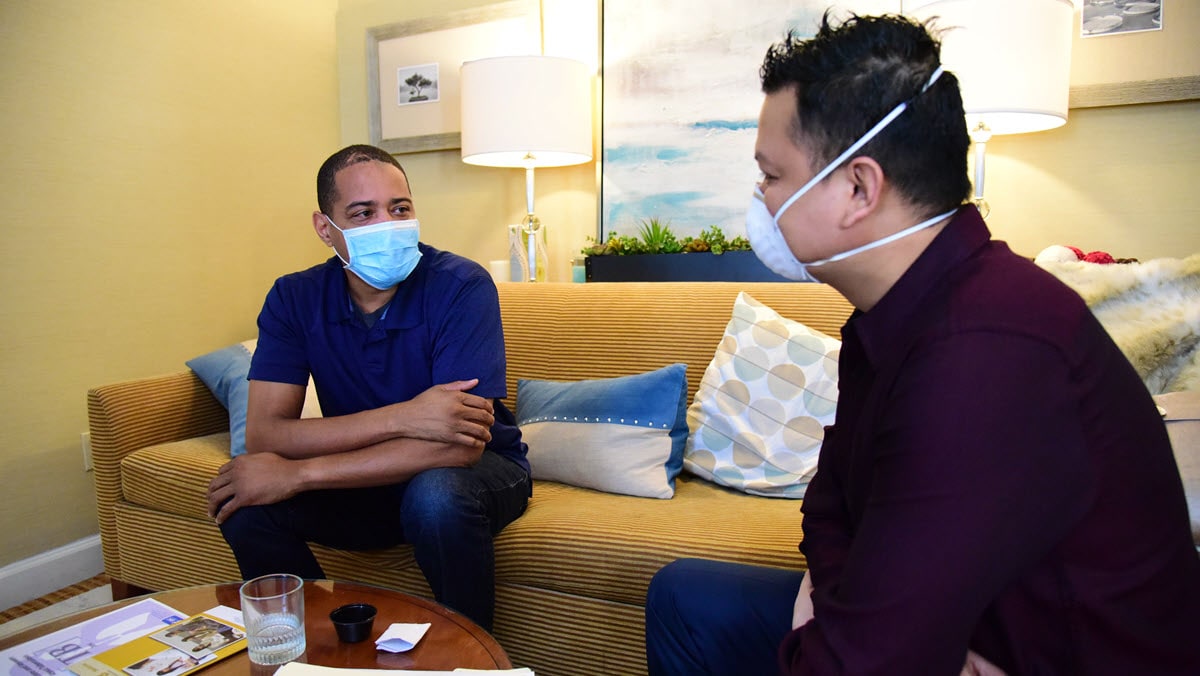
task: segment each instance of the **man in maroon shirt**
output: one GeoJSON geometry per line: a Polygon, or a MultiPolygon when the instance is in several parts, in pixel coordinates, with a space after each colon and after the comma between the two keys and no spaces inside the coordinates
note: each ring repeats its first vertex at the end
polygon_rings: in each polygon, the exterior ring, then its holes
{"type": "Polygon", "coordinates": [[[1138,375],[1075,293],[992,237],[974,206],[961,206],[970,189],[966,175],[968,139],[957,81],[939,66],[939,44],[920,25],[898,17],[860,17],[832,26],[827,16],[813,40],[788,39],[770,48],[761,71],[765,93],[755,154],[764,175],[746,222],[754,249],[769,267],[792,279],[816,279],[834,286],[857,307],[843,330],[836,423],[826,434],[818,467],[803,503],[807,573],[684,559],[665,567],[652,581],[645,610],[650,673],[931,674],[1200,674],[1200,558],[1193,546],[1185,498],[1164,424],[1138,375]]]}

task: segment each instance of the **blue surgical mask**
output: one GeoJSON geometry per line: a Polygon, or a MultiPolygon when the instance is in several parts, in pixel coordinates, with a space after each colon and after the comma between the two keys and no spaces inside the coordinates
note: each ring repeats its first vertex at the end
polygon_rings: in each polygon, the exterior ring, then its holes
{"type": "MultiPolygon", "coordinates": [[[[934,225],[953,214],[952,210],[880,239],[820,260],[804,263],[796,259],[779,228],[779,219],[788,208],[852,156],[896,118],[905,111],[908,105],[907,101],[898,105],[873,127],[787,199],[772,216],[767,206],[761,191],[757,186],[747,214],[747,236],[756,255],[769,269],[783,277],[797,281],[817,281],[808,269],[846,258],[892,242],[934,225]]],[[[941,76],[943,69],[939,66],[918,94],[923,93],[941,76]]]]}
{"type": "Polygon", "coordinates": [[[349,262],[335,252],[346,268],[375,289],[386,290],[405,280],[416,266],[422,255],[418,248],[419,232],[419,223],[416,219],[396,221],[387,221],[349,229],[341,229],[330,218],[325,216],[330,225],[342,233],[346,244],[349,262]]]}

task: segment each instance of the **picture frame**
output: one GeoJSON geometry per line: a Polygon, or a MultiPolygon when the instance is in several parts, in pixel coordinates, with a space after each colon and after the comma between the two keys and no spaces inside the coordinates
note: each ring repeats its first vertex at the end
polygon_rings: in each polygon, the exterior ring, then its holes
{"type": "Polygon", "coordinates": [[[366,39],[368,82],[368,124],[371,143],[393,154],[401,154],[461,148],[459,74],[462,62],[487,57],[538,53],[540,46],[540,20],[538,0],[511,0],[482,7],[368,28],[366,39]]]}

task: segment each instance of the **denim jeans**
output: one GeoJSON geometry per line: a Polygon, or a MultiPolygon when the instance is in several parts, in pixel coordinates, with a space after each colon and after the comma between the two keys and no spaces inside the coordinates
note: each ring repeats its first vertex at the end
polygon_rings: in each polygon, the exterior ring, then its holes
{"type": "Polygon", "coordinates": [[[794,602],[805,572],[698,559],[680,559],[664,567],[654,576],[648,589],[645,613],[647,658],[650,676],[685,674],[748,674],[765,675],[778,673],[777,651],[785,635],[790,631],[794,602]]]}
{"type": "Polygon", "coordinates": [[[222,533],[233,551],[244,579],[272,573],[291,573],[307,579],[324,578],[324,574],[307,543],[312,542],[343,550],[372,550],[406,543],[413,545],[415,558],[438,601],[465,615],[490,632],[492,625],[495,594],[493,536],[523,513],[532,490],[530,476],[515,463],[487,450],[478,463],[471,468],[441,468],[424,471],[403,484],[357,489],[320,490],[302,493],[280,503],[240,508],[221,525],[222,533]]]}

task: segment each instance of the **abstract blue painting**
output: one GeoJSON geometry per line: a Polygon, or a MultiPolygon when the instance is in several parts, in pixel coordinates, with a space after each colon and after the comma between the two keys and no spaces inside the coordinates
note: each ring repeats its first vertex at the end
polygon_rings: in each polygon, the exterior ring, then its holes
{"type": "Polygon", "coordinates": [[[718,225],[728,237],[745,234],[744,215],[759,173],[753,156],[758,114],[762,100],[758,71],[768,47],[792,29],[801,37],[812,36],[825,10],[832,7],[835,16],[900,12],[900,0],[856,0],[849,2],[802,0],[651,0],[603,0],[603,158],[601,188],[601,241],[613,234],[636,235],[641,222],[654,218],[669,225],[676,235],[695,235],[708,226],[718,225]]]}

